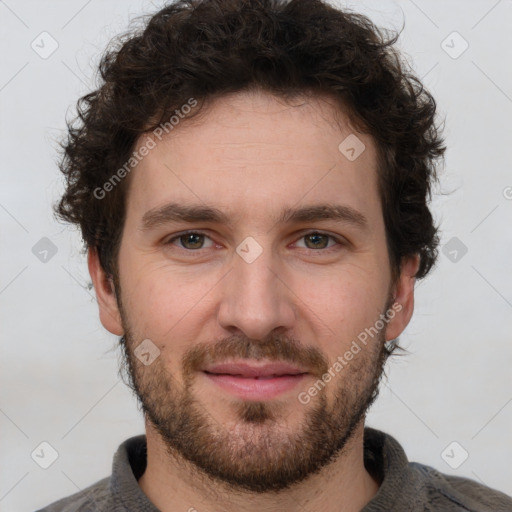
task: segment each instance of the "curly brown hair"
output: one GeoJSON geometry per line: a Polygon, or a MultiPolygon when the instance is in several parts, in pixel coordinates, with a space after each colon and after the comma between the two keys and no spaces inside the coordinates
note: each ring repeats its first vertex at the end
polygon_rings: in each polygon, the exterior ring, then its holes
{"type": "Polygon", "coordinates": [[[116,38],[102,57],[99,67],[102,82],[100,88],[78,99],[77,116],[68,126],[60,167],[66,178],[66,191],[54,210],[59,218],[80,226],[86,250],[95,247],[107,276],[117,276],[117,258],[124,222],[128,180],[123,180],[101,199],[94,191],[103,186],[129,158],[139,137],[156,128],[193,97],[199,101],[198,112],[206,101],[229,93],[258,88],[285,99],[308,92],[337,98],[356,127],[374,138],[379,156],[378,184],[393,278],[397,278],[403,257],[419,254],[420,264],[416,277],[422,279],[437,260],[438,232],[428,207],[433,182],[436,178],[436,162],[445,151],[436,121],[436,102],[393,48],[399,35],[377,28],[366,16],[337,9],[322,0],[178,0],[151,16],[142,27],[116,38]]]}

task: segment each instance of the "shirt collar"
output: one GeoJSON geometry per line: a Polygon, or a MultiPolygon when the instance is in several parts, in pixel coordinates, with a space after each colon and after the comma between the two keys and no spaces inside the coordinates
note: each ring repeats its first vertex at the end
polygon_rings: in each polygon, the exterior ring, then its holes
{"type": "MultiPolygon", "coordinates": [[[[396,439],[385,433],[369,427],[364,428],[364,463],[367,470],[381,485],[375,497],[363,508],[362,512],[382,512],[383,506],[390,507],[405,486],[416,484],[406,480],[412,478],[411,472],[407,472],[408,460],[403,449],[396,439]]],[[[147,464],[147,444],[145,435],[139,435],[128,439],[120,445],[114,457],[110,485],[111,492],[115,502],[123,505],[127,510],[134,511],[139,509],[149,512],[160,512],[151,503],[138,484],[138,480],[144,472],[147,464]]]]}

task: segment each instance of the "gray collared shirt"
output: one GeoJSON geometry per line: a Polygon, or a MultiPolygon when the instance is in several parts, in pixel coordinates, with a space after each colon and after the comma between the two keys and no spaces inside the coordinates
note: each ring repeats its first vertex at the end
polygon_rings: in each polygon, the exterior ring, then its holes
{"type": "MultiPolygon", "coordinates": [[[[409,462],[401,445],[389,434],[365,426],[364,437],[364,455],[365,467],[381,484],[379,490],[372,500],[360,512],[512,512],[512,498],[469,479],[443,474],[431,467],[417,463],[409,462]]],[[[146,469],[146,436],[140,435],[127,440],[120,445],[114,457],[112,475],[71,496],[60,500],[36,512],[159,512],[142,491],[137,482],[146,469]]]]}

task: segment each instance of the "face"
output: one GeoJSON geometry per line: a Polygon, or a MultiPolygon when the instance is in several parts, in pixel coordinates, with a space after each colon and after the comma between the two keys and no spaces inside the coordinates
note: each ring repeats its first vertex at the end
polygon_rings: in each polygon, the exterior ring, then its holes
{"type": "Polygon", "coordinates": [[[134,169],[130,178],[126,220],[119,252],[116,294],[112,293],[94,251],[88,261],[99,299],[102,324],[122,338],[131,379],[148,420],[173,458],[189,460],[198,473],[220,480],[228,485],[257,492],[284,489],[314,473],[334,460],[362,423],[366,409],[375,397],[384,361],[384,342],[398,337],[412,315],[415,260],[405,261],[398,281],[392,284],[385,232],[377,186],[377,156],[372,138],[351,129],[345,116],[328,99],[302,99],[289,104],[269,94],[243,92],[217,99],[197,119],[186,121],[162,139],[134,169]],[[341,143],[352,133],[365,148],[356,159],[341,143]]]}

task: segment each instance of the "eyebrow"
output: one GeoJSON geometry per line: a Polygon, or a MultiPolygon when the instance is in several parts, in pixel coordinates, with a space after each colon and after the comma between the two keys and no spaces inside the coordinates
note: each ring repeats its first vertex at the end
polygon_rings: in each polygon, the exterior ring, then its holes
{"type": "MultiPolygon", "coordinates": [[[[188,223],[207,222],[231,225],[232,221],[225,213],[216,208],[203,205],[186,205],[172,202],[165,205],[148,211],[143,215],[141,231],[148,231],[171,222],[184,222],[188,223]]],[[[367,230],[369,226],[368,219],[359,211],[349,206],[332,204],[320,204],[296,208],[285,208],[277,219],[275,224],[287,224],[325,220],[341,221],[362,230],[367,230]]]]}

